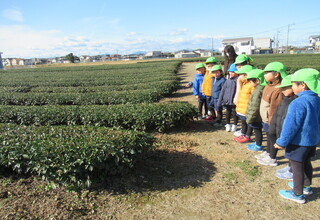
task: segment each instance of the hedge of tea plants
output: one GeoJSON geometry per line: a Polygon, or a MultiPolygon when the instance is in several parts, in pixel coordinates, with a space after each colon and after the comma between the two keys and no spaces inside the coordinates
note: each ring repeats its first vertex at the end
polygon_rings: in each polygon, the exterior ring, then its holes
{"type": "Polygon", "coordinates": [[[176,74],[181,62],[172,62],[163,62],[141,63],[123,65],[110,65],[27,69],[0,71],[0,144],[0,165],[20,173],[32,174],[37,175],[46,180],[64,184],[89,187],[92,181],[97,177],[101,180],[107,181],[108,175],[121,172],[133,166],[144,151],[152,148],[153,137],[145,132],[154,131],[163,132],[175,126],[184,125],[195,116],[196,110],[192,105],[185,103],[157,103],[161,98],[171,94],[177,89],[179,79],[176,74]]]}

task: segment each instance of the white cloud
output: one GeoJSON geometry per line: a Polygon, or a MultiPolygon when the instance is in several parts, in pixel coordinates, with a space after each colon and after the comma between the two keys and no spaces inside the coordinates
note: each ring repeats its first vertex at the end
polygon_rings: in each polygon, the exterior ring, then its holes
{"type": "Polygon", "coordinates": [[[126,36],[130,36],[129,37],[137,35],[137,33],[135,32],[130,32],[126,33],[126,36]]]}
{"type": "Polygon", "coordinates": [[[224,37],[224,35],[212,35],[214,36],[207,35],[197,34],[192,37],[195,39],[213,39],[211,38],[216,39],[223,39],[224,37]]]}
{"type": "Polygon", "coordinates": [[[179,28],[177,29],[176,30],[169,33],[169,35],[174,36],[186,34],[185,33],[189,30],[185,28],[179,28]]]}
{"type": "Polygon", "coordinates": [[[12,9],[7,9],[3,11],[2,14],[3,17],[9,20],[20,22],[23,22],[24,21],[23,16],[21,11],[12,9]]]}

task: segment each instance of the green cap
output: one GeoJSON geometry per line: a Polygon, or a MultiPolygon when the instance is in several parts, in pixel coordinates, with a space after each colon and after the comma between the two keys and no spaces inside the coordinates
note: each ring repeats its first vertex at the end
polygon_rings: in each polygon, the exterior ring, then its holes
{"type": "Polygon", "coordinates": [[[264,72],[279,72],[282,78],[282,79],[286,77],[287,76],[286,69],[286,68],[282,63],[278,62],[273,62],[269,63],[264,69],[264,72]]]}
{"type": "Polygon", "coordinates": [[[214,65],[211,69],[210,71],[213,72],[211,71],[221,70],[222,72],[222,68],[221,65],[214,65]]]}
{"type": "Polygon", "coordinates": [[[207,64],[210,63],[218,63],[218,60],[214,57],[211,57],[207,58],[205,63],[207,64]]]}
{"type": "Polygon", "coordinates": [[[206,68],[204,64],[203,63],[200,63],[196,64],[196,65],[195,69],[204,68],[206,68]]]}
{"type": "Polygon", "coordinates": [[[282,79],[281,84],[282,85],[275,86],[275,88],[279,88],[292,86],[291,80],[292,76],[293,75],[288,75],[282,79]]]}
{"type": "Polygon", "coordinates": [[[256,78],[260,80],[260,85],[264,85],[263,86],[267,85],[267,83],[264,77],[264,71],[260,69],[255,69],[251,70],[251,71],[247,73],[247,75],[246,79],[251,79],[256,78]]]}
{"type": "Polygon", "coordinates": [[[318,94],[320,94],[320,76],[319,71],[316,70],[312,68],[306,68],[296,71],[292,76],[291,81],[294,82],[305,82],[309,89],[318,94]]]}
{"type": "Polygon", "coordinates": [[[241,54],[237,56],[235,62],[235,64],[239,64],[244,62],[247,61],[250,63],[254,60],[253,59],[244,54],[241,54]]]}
{"type": "Polygon", "coordinates": [[[239,70],[235,71],[235,73],[240,74],[246,74],[252,70],[253,70],[253,67],[250,65],[244,65],[246,66],[242,66],[239,70]]]}

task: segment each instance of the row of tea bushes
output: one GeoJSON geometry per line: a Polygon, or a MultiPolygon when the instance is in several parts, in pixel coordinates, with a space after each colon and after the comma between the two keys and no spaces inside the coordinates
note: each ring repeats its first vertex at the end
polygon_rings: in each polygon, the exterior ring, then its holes
{"type": "Polygon", "coordinates": [[[0,106],[0,123],[12,123],[24,125],[88,125],[110,127],[115,127],[127,129],[131,129],[145,131],[151,131],[155,130],[161,132],[167,130],[172,127],[186,124],[196,116],[196,110],[194,106],[188,103],[182,103],[175,102],[171,103],[137,104],[128,105],[94,106],[0,106]]]}
{"type": "Polygon", "coordinates": [[[0,124],[0,166],[12,169],[16,172],[22,174],[30,174],[37,175],[48,181],[52,181],[61,184],[71,185],[85,187],[89,187],[93,179],[107,180],[108,175],[122,172],[128,168],[133,167],[137,159],[145,151],[152,147],[154,139],[151,135],[142,132],[123,130],[114,130],[105,128],[82,126],[43,126],[39,127],[29,126],[22,126],[6,124],[0,124]]]}

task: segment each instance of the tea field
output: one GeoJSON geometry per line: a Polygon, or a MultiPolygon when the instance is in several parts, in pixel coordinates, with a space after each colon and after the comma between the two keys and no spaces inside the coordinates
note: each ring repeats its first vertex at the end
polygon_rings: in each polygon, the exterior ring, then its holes
{"type": "Polygon", "coordinates": [[[171,94],[177,89],[179,78],[176,74],[181,62],[152,62],[123,65],[107,65],[74,67],[42,68],[0,71],[0,121],[1,125],[0,142],[0,163],[3,168],[11,170],[20,174],[35,174],[46,180],[60,184],[89,187],[93,179],[107,179],[108,174],[115,174],[132,167],[142,152],[152,148],[154,139],[151,135],[143,132],[148,131],[163,132],[174,126],[185,124],[193,118],[195,110],[191,104],[185,103],[156,103],[162,98],[171,94]]]}

